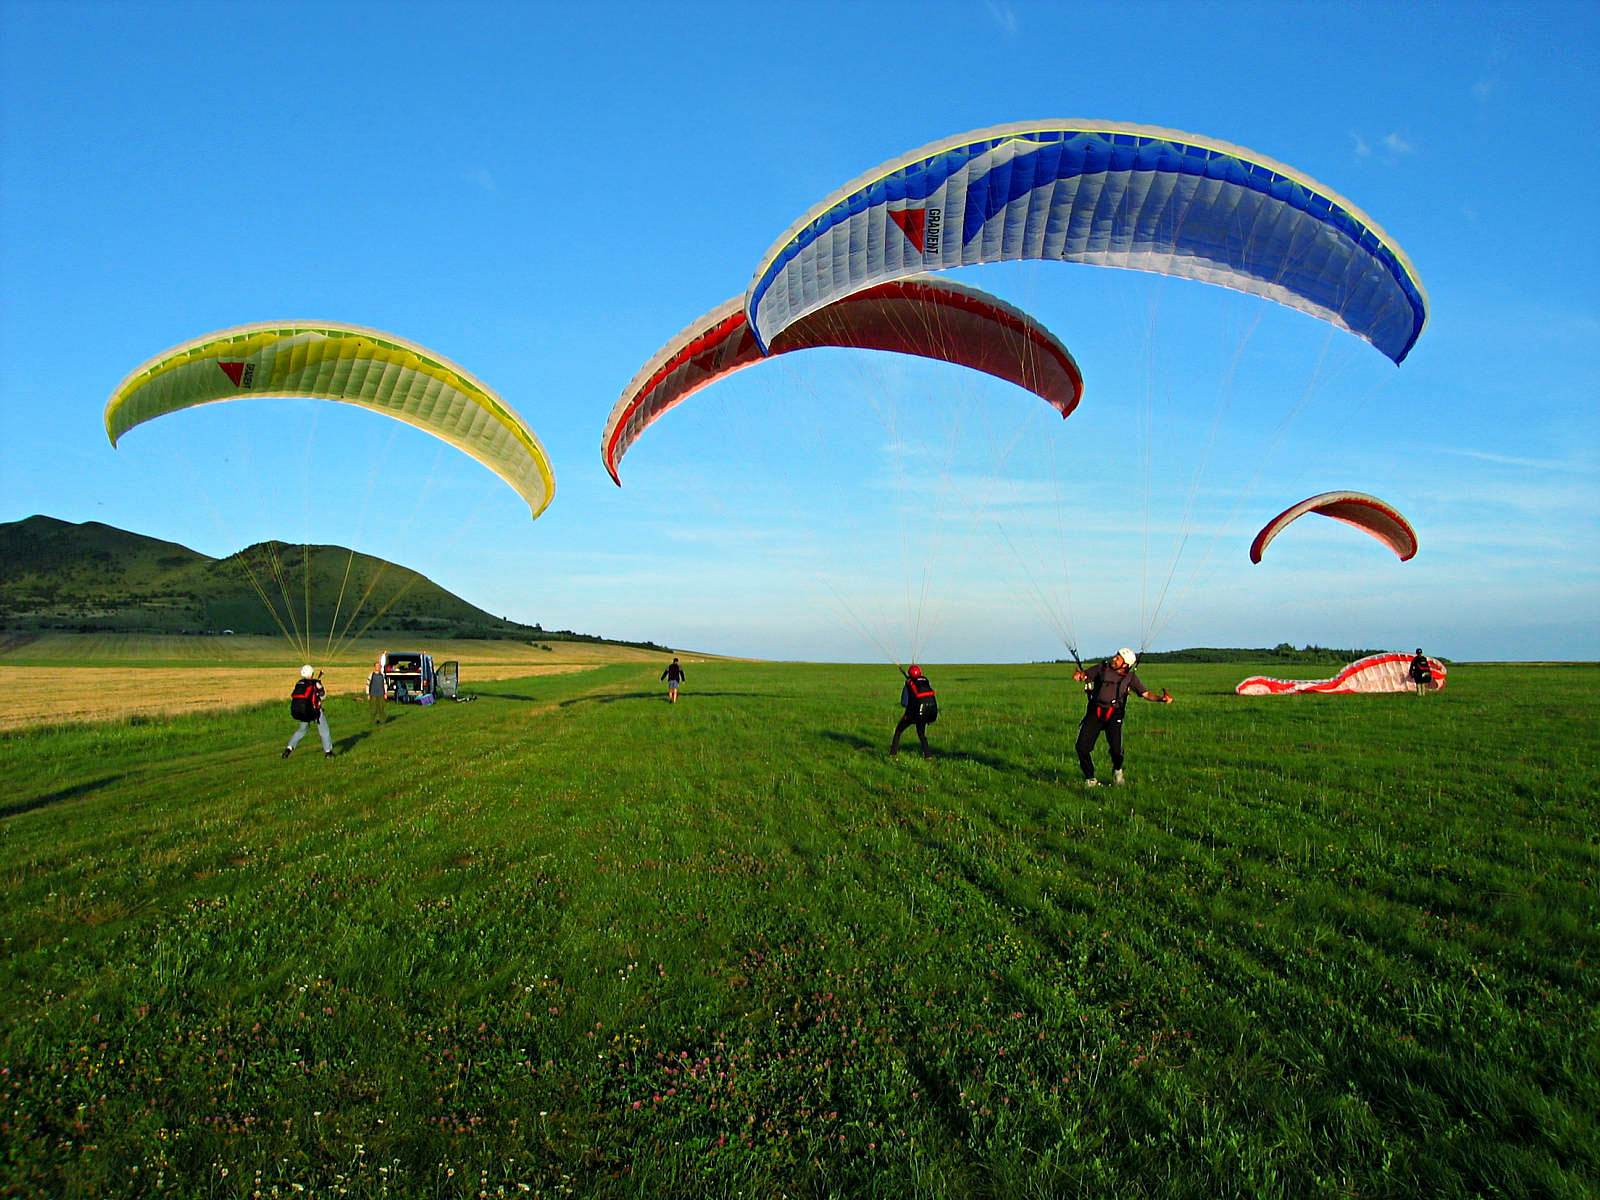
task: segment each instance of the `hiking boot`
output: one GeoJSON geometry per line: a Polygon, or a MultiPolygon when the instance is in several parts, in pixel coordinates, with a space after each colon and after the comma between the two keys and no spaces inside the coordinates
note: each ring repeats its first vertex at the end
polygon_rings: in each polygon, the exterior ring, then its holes
{"type": "Polygon", "coordinates": [[[1124,773],[1122,769],[1116,769],[1114,772],[1114,782],[1116,786],[1123,786],[1125,782],[1124,773]]]}
{"type": "Polygon", "coordinates": [[[281,752],[280,757],[286,759],[292,754],[292,747],[285,747],[281,752]]]}
{"type": "Polygon", "coordinates": [[[331,751],[326,751],[324,756],[326,759],[330,759],[334,757],[334,752],[330,750],[331,751]]]}
{"type": "Polygon", "coordinates": [[[1084,785],[1086,788],[1093,787],[1097,787],[1101,786],[1100,781],[1095,778],[1089,778],[1084,781],[1084,785]]]}

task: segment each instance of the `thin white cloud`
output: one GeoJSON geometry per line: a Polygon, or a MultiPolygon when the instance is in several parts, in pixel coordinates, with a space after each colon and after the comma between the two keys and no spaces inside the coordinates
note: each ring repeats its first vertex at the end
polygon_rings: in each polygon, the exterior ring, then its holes
{"type": "MultiPolygon", "coordinates": [[[[1412,153],[1415,148],[1412,142],[1399,132],[1390,132],[1382,137],[1379,143],[1388,156],[1392,157],[1412,153]]],[[[1350,135],[1352,139],[1354,152],[1359,157],[1371,157],[1374,152],[1374,145],[1358,130],[1351,130],[1350,135]]]]}
{"type": "Polygon", "coordinates": [[[1496,464],[1531,468],[1544,471],[1591,473],[1596,469],[1592,461],[1573,459],[1539,459],[1506,455],[1466,448],[1437,447],[1437,452],[1496,464]]]}
{"type": "Polygon", "coordinates": [[[991,17],[1005,34],[1014,35],[1018,32],[1020,23],[1015,9],[1009,4],[1001,3],[996,0],[989,0],[988,10],[991,17]]]}

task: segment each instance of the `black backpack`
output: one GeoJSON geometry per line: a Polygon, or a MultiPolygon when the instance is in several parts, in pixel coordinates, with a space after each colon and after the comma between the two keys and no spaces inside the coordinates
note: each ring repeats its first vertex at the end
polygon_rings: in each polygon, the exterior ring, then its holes
{"type": "Polygon", "coordinates": [[[296,682],[291,694],[290,709],[293,719],[303,722],[316,722],[319,718],[319,707],[317,702],[316,689],[317,685],[315,679],[301,679],[296,682]]]}
{"type": "Polygon", "coordinates": [[[912,698],[912,703],[908,710],[915,720],[925,724],[932,724],[938,720],[938,707],[934,689],[925,676],[908,677],[907,682],[912,698]]]}

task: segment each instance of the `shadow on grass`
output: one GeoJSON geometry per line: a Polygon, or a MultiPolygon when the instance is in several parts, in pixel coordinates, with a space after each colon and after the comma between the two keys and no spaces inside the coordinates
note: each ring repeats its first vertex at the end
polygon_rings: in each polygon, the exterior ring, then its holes
{"type": "Polygon", "coordinates": [[[665,693],[636,691],[634,692],[601,694],[573,697],[559,702],[559,706],[563,708],[581,704],[605,704],[628,700],[659,699],[665,702],[665,693]]]}
{"type": "MultiPolygon", "coordinates": [[[[819,731],[818,736],[830,741],[842,744],[862,752],[879,753],[886,757],[890,756],[890,744],[893,734],[893,726],[888,726],[882,740],[864,738],[858,735],[831,730],[819,731]]],[[[913,733],[908,737],[902,737],[901,751],[920,757],[920,747],[913,733]]],[[[958,758],[963,756],[941,751],[930,742],[928,758],[958,758]]]]}
{"type": "MultiPolygon", "coordinates": [[[[1040,782],[1055,782],[1055,775],[1024,772],[1013,762],[980,752],[942,748],[930,736],[929,759],[975,763],[1001,772],[1021,772],[1040,782]]],[[[889,745],[893,735],[893,725],[888,725],[883,740],[871,740],[857,735],[831,730],[819,731],[819,736],[827,740],[843,744],[860,751],[877,751],[889,757],[889,745]]],[[[915,756],[920,756],[920,747],[912,732],[908,731],[901,741],[901,753],[911,752],[915,756]]]]}
{"type": "Polygon", "coordinates": [[[347,754],[374,733],[376,727],[369,727],[343,737],[335,737],[332,742],[335,751],[339,754],[347,754]]]}
{"type": "MultiPolygon", "coordinates": [[[[560,702],[560,708],[581,704],[595,703],[604,704],[627,700],[654,700],[663,703],[669,703],[665,690],[657,691],[653,690],[622,693],[598,694],[575,697],[560,702]]],[[[693,692],[681,691],[678,703],[691,703],[694,699],[714,697],[741,697],[749,699],[757,698],[755,694],[750,692],[722,691],[697,691],[693,692]]]]}
{"type": "Polygon", "coordinates": [[[121,780],[124,776],[112,775],[47,794],[5,805],[0,806],[0,820],[93,792],[101,787],[121,780]]]}
{"type": "Polygon", "coordinates": [[[869,751],[875,749],[881,749],[887,753],[887,739],[882,743],[869,740],[858,735],[844,733],[832,730],[820,731],[820,736],[831,741],[842,743],[858,750],[869,751]]]}

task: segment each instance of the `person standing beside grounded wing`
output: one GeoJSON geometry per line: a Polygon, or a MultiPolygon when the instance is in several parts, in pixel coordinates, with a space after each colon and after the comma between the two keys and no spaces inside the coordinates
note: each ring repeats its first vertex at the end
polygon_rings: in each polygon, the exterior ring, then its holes
{"type": "Polygon", "coordinates": [[[1408,677],[1419,696],[1424,694],[1433,684],[1432,665],[1419,646],[1408,670],[1408,677]]]}
{"type": "Polygon", "coordinates": [[[1073,679],[1084,684],[1089,707],[1080,726],[1075,749],[1086,786],[1099,786],[1092,759],[1092,750],[1103,732],[1110,752],[1115,785],[1124,784],[1122,727],[1127,700],[1131,693],[1157,703],[1172,703],[1170,691],[1157,694],[1146,690],[1133,668],[1138,656],[1132,649],[1123,648],[1110,660],[1087,670],[1080,668],[1073,673],[1073,679]]]}

